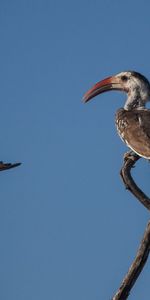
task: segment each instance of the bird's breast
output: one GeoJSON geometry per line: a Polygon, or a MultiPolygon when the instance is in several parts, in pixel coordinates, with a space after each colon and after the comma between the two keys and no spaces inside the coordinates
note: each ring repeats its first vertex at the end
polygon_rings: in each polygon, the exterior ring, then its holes
{"type": "Polygon", "coordinates": [[[118,133],[121,139],[126,143],[125,134],[128,127],[128,121],[124,111],[124,109],[121,109],[117,111],[116,114],[115,122],[117,130],[118,133]]]}
{"type": "Polygon", "coordinates": [[[116,113],[116,117],[115,121],[118,133],[121,138],[127,145],[130,148],[136,153],[140,156],[141,156],[145,158],[150,159],[150,110],[145,109],[141,110],[132,110],[128,111],[124,109],[119,109],[116,113]]]}

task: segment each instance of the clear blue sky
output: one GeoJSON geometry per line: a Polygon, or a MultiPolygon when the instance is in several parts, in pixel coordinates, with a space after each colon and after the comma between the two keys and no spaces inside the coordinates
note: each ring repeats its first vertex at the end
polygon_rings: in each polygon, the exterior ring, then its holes
{"type": "MultiPolygon", "coordinates": [[[[85,105],[80,102],[84,92],[100,79],[124,70],[136,70],[150,78],[150,2],[109,0],[75,1],[32,0],[22,1],[1,0],[0,9],[0,93],[1,104],[0,133],[1,140],[0,160],[11,162],[20,161],[24,164],[20,167],[0,174],[0,287],[0,300],[89,300],[110,299],[118,287],[136,252],[149,216],[146,211],[123,186],[119,175],[123,154],[127,149],[117,135],[114,123],[115,110],[123,106],[125,95],[120,93],[107,93],[85,105]]],[[[150,267],[148,262],[129,299],[149,299],[150,291],[150,267]]],[[[142,159],[133,171],[136,179],[144,190],[150,194],[150,164],[142,159]]]]}

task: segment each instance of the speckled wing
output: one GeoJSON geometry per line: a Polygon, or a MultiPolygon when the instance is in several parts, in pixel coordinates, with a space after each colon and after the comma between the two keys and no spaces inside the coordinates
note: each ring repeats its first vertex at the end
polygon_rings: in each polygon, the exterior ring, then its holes
{"type": "Polygon", "coordinates": [[[121,138],[127,145],[130,148],[136,153],[140,156],[144,157],[145,158],[150,159],[150,110],[146,109],[140,110],[133,110],[129,111],[122,109],[121,109],[117,111],[116,116],[116,122],[117,130],[121,138]]]}

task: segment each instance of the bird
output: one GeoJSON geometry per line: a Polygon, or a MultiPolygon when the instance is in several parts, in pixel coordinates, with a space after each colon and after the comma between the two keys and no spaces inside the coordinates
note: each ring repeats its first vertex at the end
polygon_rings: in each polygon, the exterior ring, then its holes
{"type": "Polygon", "coordinates": [[[85,103],[87,102],[96,96],[104,92],[113,90],[126,92],[127,97],[123,108],[118,109],[115,116],[115,122],[118,134],[122,140],[127,146],[133,154],[137,155],[146,159],[150,160],[150,109],[146,108],[147,101],[150,101],[150,83],[146,77],[139,73],[135,71],[125,71],[112,76],[106,78],[102,80],[97,83],[90,89],[84,94],[83,100],[85,103]]]}

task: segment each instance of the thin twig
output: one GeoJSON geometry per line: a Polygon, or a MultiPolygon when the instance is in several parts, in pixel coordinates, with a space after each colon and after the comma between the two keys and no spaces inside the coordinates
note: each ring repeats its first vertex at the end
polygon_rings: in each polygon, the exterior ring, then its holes
{"type": "Polygon", "coordinates": [[[133,168],[135,164],[140,158],[140,157],[132,152],[127,152],[124,157],[124,164],[121,170],[120,174],[126,187],[149,211],[150,209],[150,199],[136,184],[131,176],[131,172],[130,174],[131,168],[133,168]]]}
{"type": "Polygon", "coordinates": [[[137,253],[136,257],[133,262],[131,266],[120,287],[115,295],[112,299],[113,300],[126,300],[128,297],[132,288],[141,272],[147,260],[149,254],[150,248],[150,222],[148,222],[144,235],[137,253]]]}

